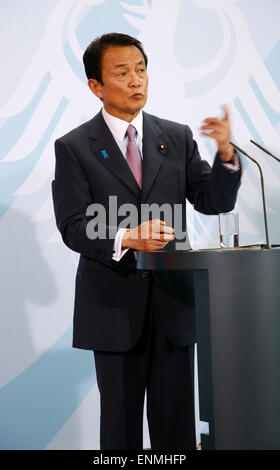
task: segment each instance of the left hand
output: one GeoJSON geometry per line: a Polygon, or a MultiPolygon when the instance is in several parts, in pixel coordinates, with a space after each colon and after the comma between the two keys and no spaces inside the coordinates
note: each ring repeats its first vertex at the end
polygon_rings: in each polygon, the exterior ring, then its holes
{"type": "Polygon", "coordinates": [[[202,131],[201,134],[215,139],[217,143],[217,148],[219,155],[220,159],[224,162],[230,161],[233,157],[234,153],[234,149],[230,144],[230,124],[228,111],[226,106],[223,106],[224,111],[224,115],[220,120],[216,117],[208,117],[204,119],[204,123],[201,127],[202,131]],[[206,132],[204,131],[209,130],[206,132]]]}

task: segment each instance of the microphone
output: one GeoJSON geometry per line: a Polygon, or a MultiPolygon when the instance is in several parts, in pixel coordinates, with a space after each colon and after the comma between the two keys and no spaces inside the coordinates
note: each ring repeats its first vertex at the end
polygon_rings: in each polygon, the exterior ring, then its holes
{"type": "Polygon", "coordinates": [[[263,151],[272,157],[279,162],[280,162],[280,158],[279,158],[274,155],[269,151],[256,142],[254,140],[250,139],[250,142],[257,146],[258,147],[263,151]]]}
{"type": "Polygon", "coordinates": [[[259,169],[261,181],[262,195],[263,208],[264,218],[265,229],[266,243],[265,248],[270,249],[270,245],[268,232],[267,215],[265,198],[264,183],[263,173],[261,168],[258,162],[244,151],[236,145],[234,143],[230,142],[230,143],[233,147],[235,149],[243,154],[257,165],[258,169],[259,169]]]}

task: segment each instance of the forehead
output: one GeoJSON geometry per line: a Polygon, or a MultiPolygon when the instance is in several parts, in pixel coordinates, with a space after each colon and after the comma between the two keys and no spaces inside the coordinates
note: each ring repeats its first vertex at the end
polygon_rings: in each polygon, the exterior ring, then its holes
{"type": "Polygon", "coordinates": [[[141,52],[136,46],[118,46],[110,45],[104,50],[102,58],[102,69],[113,70],[117,66],[124,64],[135,65],[141,61],[145,63],[143,54],[141,52]]]}

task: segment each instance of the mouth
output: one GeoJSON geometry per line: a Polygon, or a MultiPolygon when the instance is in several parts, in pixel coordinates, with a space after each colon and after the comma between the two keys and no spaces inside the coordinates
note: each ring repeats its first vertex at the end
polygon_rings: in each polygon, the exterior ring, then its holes
{"type": "Polygon", "coordinates": [[[131,98],[138,99],[142,98],[144,95],[141,93],[136,93],[132,95],[131,98]]]}

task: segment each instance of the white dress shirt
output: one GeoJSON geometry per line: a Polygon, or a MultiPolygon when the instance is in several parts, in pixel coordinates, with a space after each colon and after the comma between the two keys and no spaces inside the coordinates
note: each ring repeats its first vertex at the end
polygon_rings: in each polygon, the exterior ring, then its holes
{"type": "MultiPolygon", "coordinates": [[[[106,111],[104,107],[102,109],[102,114],[105,121],[117,143],[125,159],[126,157],[126,149],[127,151],[128,138],[126,134],[127,129],[130,123],[136,128],[136,133],[134,139],[142,159],[143,157],[142,145],[143,133],[143,114],[141,109],[139,114],[129,123],[128,122],[113,116],[106,111]]],[[[112,257],[115,261],[119,261],[124,254],[128,251],[128,248],[124,249],[121,248],[123,235],[126,229],[122,228],[117,231],[113,248],[114,252],[112,257]]]]}

